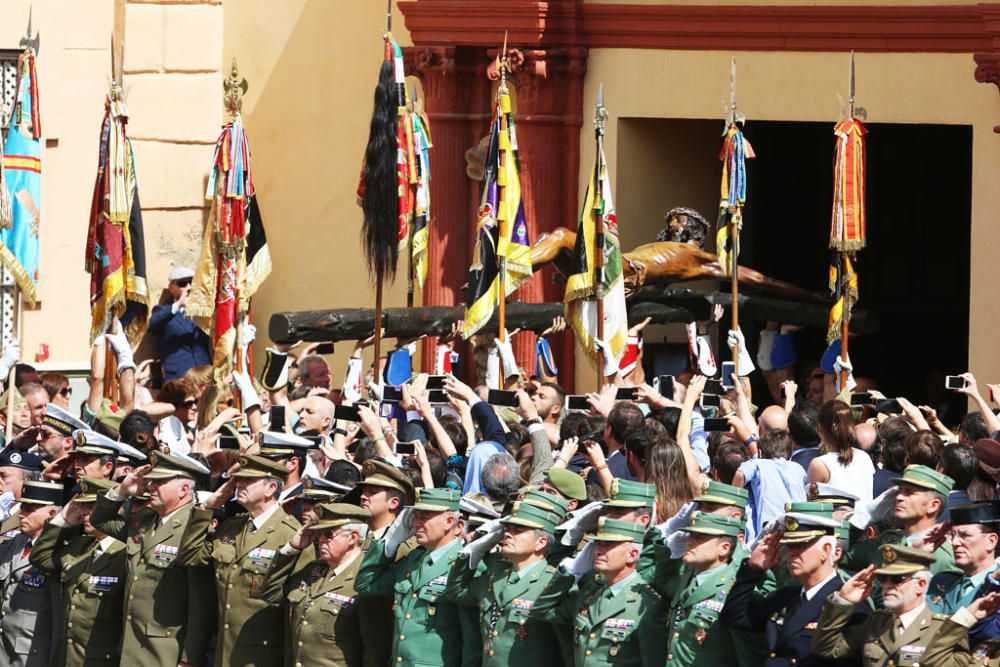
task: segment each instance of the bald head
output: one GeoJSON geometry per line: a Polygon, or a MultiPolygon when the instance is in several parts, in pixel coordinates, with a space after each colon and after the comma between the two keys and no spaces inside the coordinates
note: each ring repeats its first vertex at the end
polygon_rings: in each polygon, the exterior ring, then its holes
{"type": "Polygon", "coordinates": [[[787,420],[787,415],[784,409],[779,406],[773,405],[764,409],[761,413],[758,423],[761,435],[771,432],[778,431],[783,431],[788,429],[787,420]]]}
{"type": "Polygon", "coordinates": [[[861,422],[855,426],[855,435],[858,443],[858,447],[866,452],[870,450],[874,444],[877,436],[877,431],[872,425],[866,422],[861,422]]]}
{"type": "Polygon", "coordinates": [[[319,396],[311,396],[305,399],[302,409],[300,413],[300,418],[304,429],[309,430],[314,430],[322,434],[328,433],[333,423],[334,417],[335,407],[334,403],[327,399],[319,396]]]}

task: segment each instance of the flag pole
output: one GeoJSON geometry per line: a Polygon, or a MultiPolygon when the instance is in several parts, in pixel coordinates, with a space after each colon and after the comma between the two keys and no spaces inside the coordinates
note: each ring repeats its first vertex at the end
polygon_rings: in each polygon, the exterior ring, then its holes
{"type": "MultiPolygon", "coordinates": [[[[848,344],[850,309],[844,308],[841,320],[841,356],[844,361],[848,361],[848,344]]],[[[851,53],[849,89],[849,118],[853,120],[855,112],[855,54],[853,49],[851,53]]],[[[840,375],[840,384],[841,390],[847,386],[847,369],[842,369],[840,375]]],[[[843,250],[839,250],[841,267],[846,267],[847,252],[843,250]]],[[[850,296],[845,295],[845,306],[850,296]]]]}
{"type": "MultiPolygon", "coordinates": [[[[731,330],[735,331],[739,330],[739,294],[738,271],[738,236],[739,232],[736,207],[731,207],[728,221],[730,245],[731,249],[730,256],[731,264],[730,268],[731,290],[731,330]]],[[[736,65],[735,58],[731,58],[731,77],[729,122],[730,126],[736,125],[737,111],[736,84],[736,65]]],[[[734,346],[731,353],[736,375],[739,376],[739,346],[734,346]]],[[[723,378],[724,383],[727,378],[723,378]]]]}
{"type": "MultiPolygon", "coordinates": [[[[507,342],[506,327],[506,257],[505,252],[498,255],[498,284],[499,288],[498,303],[498,338],[501,343],[507,342]]],[[[499,239],[507,239],[507,229],[510,223],[509,217],[512,213],[506,210],[506,180],[498,177],[498,208],[502,208],[504,215],[499,220],[499,239]]],[[[504,42],[498,58],[500,81],[498,95],[499,99],[508,94],[506,79],[508,64],[506,56],[507,44],[507,33],[505,32],[504,42]]],[[[506,135],[509,131],[507,114],[509,110],[503,109],[501,104],[499,121],[500,125],[499,131],[501,136],[506,135]]],[[[499,149],[499,171],[505,173],[507,157],[505,150],[499,149]]],[[[498,389],[503,391],[505,382],[503,362],[501,357],[498,384],[498,389]]]]}
{"type": "MultiPolygon", "coordinates": [[[[117,360],[118,356],[110,342],[105,337],[104,397],[114,402],[118,393],[117,360]]],[[[112,34],[111,39],[112,95],[123,95],[123,39],[116,44],[115,34],[112,34]]],[[[107,331],[110,333],[114,325],[113,318],[107,331]]]]}
{"type": "MultiPolygon", "coordinates": [[[[14,398],[16,371],[17,362],[11,366],[9,373],[7,387],[8,397],[6,419],[6,433],[5,444],[8,445],[12,442],[13,436],[13,422],[14,398]]],[[[17,323],[16,336],[12,336],[12,343],[15,339],[20,347],[23,321],[22,292],[15,280],[14,287],[17,297],[17,323]]]]}
{"type": "MultiPolygon", "coordinates": [[[[596,333],[598,340],[604,341],[604,298],[605,294],[604,267],[605,224],[603,210],[603,141],[607,112],[604,106],[603,95],[603,82],[600,82],[594,120],[595,132],[595,148],[596,152],[595,167],[596,198],[595,205],[599,200],[601,209],[597,217],[595,229],[594,260],[595,269],[594,274],[594,293],[596,300],[596,333]]],[[[604,352],[602,347],[597,350],[597,369],[598,381],[596,391],[600,391],[606,379],[604,372],[604,352]]]]}

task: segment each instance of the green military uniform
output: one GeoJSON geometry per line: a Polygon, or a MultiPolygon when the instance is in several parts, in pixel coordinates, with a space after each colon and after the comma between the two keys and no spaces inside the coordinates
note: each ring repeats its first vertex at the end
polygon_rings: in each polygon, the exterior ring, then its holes
{"type": "MultiPolygon", "coordinates": [[[[110,537],[83,534],[78,526],[70,526],[58,516],[49,522],[34,545],[30,558],[33,565],[58,578],[62,585],[62,618],[60,639],[56,646],[58,655],[56,664],[68,667],[96,667],[100,665],[119,665],[120,659],[126,574],[125,545],[110,537]]],[[[81,493],[72,500],[77,503],[95,503],[98,492],[113,487],[114,483],[105,480],[85,479],[80,482],[81,493]]]]}
{"type": "MultiPolygon", "coordinates": [[[[509,665],[558,665],[561,660],[555,626],[529,618],[532,607],[555,573],[557,568],[547,564],[544,558],[516,571],[510,563],[494,552],[486,555],[482,564],[473,565],[468,553],[459,556],[449,575],[445,595],[449,599],[465,606],[478,606],[478,629],[482,638],[484,667],[505,667],[509,665]]],[[[524,502],[516,502],[511,515],[503,520],[504,524],[533,528],[552,534],[558,519],[556,515],[546,509],[524,502]]]]}
{"type": "MultiPolygon", "coordinates": [[[[301,525],[297,520],[283,511],[276,499],[270,509],[255,520],[247,513],[224,520],[212,537],[207,537],[214,511],[200,508],[194,510],[185,530],[178,559],[180,566],[212,566],[215,577],[218,608],[215,665],[240,666],[279,664],[285,658],[280,605],[268,601],[264,593],[265,575],[272,587],[280,589],[297,562],[288,563],[281,571],[270,571],[272,562],[279,549],[295,535],[301,525]]],[[[239,459],[239,468],[232,477],[252,480],[269,478],[285,480],[288,470],[281,464],[258,456],[242,455],[239,459]]],[[[299,557],[298,562],[304,565],[307,557],[299,557]]]]}
{"type": "MultiPolygon", "coordinates": [[[[882,609],[874,612],[860,625],[846,626],[855,606],[841,599],[834,593],[825,604],[818,620],[812,646],[814,653],[829,658],[860,657],[865,667],[893,665],[904,667],[947,665],[959,667],[969,664],[968,627],[954,621],[942,614],[936,614],[927,606],[900,632],[898,617],[890,611],[882,609]]],[[[928,570],[935,556],[918,549],[894,545],[885,545],[882,550],[883,566],[876,570],[876,574],[893,575],[905,575],[928,570]]]]}
{"type": "MultiPolygon", "coordinates": [[[[670,602],[668,625],[669,646],[666,658],[667,667],[689,667],[696,664],[707,665],[763,665],[765,648],[761,637],[720,624],[719,617],[743,559],[735,557],[735,551],[728,562],[707,571],[696,573],[682,563],[681,558],[671,559],[668,550],[659,550],[654,585],[670,602]]],[[[730,516],[696,512],[692,514],[690,527],[681,529],[685,532],[738,539],[743,533],[743,522],[730,516]]]]}
{"type": "MultiPolygon", "coordinates": [[[[388,595],[362,595],[356,602],[361,621],[364,645],[372,648],[364,654],[366,667],[385,667],[391,659],[391,648],[393,644],[393,596],[388,595]]],[[[361,486],[373,486],[391,489],[402,494],[403,500],[399,505],[409,504],[414,494],[414,488],[411,481],[405,472],[381,461],[369,460],[363,464],[364,479],[355,488],[358,493],[361,486]]],[[[381,530],[370,530],[362,552],[366,554],[375,541],[382,538],[389,526],[384,526],[381,530]]],[[[405,557],[412,549],[412,543],[404,543],[397,549],[396,556],[397,561],[405,557]]]]}
{"type": "MultiPolygon", "coordinates": [[[[3,651],[0,655],[0,664],[11,667],[48,667],[56,650],[60,624],[59,615],[61,610],[58,581],[30,563],[29,556],[32,549],[31,538],[23,532],[0,545],[0,618],[0,637],[3,651]]],[[[63,489],[60,484],[29,481],[24,484],[21,500],[22,505],[33,507],[40,505],[51,506],[61,504],[63,489]]]]}
{"type": "MultiPolygon", "coordinates": [[[[122,664],[139,667],[176,667],[178,662],[203,663],[215,622],[214,609],[214,589],[208,567],[182,567],[176,562],[185,528],[192,515],[194,504],[189,502],[176,510],[164,520],[152,509],[144,508],[127,517],[120,514],[124,500],[113,489],[98,498],[91,519],[92,526],[125,544],[127,563],[126,602],[122,649],[122,664]]],[[[154,451],[149,456],[153,468],[144,478],[150,479],[189,478],[194,493],[194,477],[204,472],[187,460],[154,451]]]]}
{"type": "MultiPolygon", "coordinates": [[[[287,600],[285,619],[286,643],[291,652],[290,666],[299,667],[358,667],[371,664],[372,647],[366,645],[354,583],[361,560],[360,551],[332,569],[328,563],[318,559],[285,579],[279,574],[296,562],[298,554],[289,553],[282,549],[275,558],[263,587],[267,591],[274,591],[269,578],[275,573],[284,580],[281,596],[287,600]]],[[[371,517],[367,510],[345,504],[320,504],[314,510],[319,520],[309,527],[314,531],[332,530],[348,524],[367,524],[371,517]]]]}
{"type": "MultiPolygon", "coordinates": [[[[363,557],[355,583],[355,589],[361,596],[394,594],[393,614],[395,619],[390,665],[453,666],[479,664],[480,652],[475,646],[475,637],[465,637],[462,631],[458,605],[443,598],[448,574],[462,547],[462,541],[455,539],[431,552],[424,547],[417,547],[401,560],[385,554],[382,540],[375,540],[363,557]]],[[[456,491],[449,489],[422,489],[417,491],[417,499],[413,509],[418,511],[435,512],[458,512],[460,497],[456,491]]]]}
{"type": "MultiPolygon", "coordinates": [[[[664,602],[652,587],[635,570],[610,586],[602,576],[584,576],[577,585],[574,576],[561,569],[553,575],[550,583],[531,609],[531,617],[546,622],[572,626],[574,642],[573,664],[577,667],[610,665],[629,666],[662,665],[666,652],[666,637],[664,625],[666,610],[664,602]]],[[[639,546],[643,538],[644,529],[640,525],[602,517],[599,521],[598,533],[591,540],[597,542],[631,542],[639,546]]]]}

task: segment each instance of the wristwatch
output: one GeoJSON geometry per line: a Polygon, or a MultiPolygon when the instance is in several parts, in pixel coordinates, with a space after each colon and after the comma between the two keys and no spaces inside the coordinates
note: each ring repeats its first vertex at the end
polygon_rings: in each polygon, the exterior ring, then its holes
{"type": "Polygon", "coordinates": [[[535,424],[542,425],[543,421],[540,417],[536,416],[536,417],[528,420],[525,422],[529,425],[535,424]]]}

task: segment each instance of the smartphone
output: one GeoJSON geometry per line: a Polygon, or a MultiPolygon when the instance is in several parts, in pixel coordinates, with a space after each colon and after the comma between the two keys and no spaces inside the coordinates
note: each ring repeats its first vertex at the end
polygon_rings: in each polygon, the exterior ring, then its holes
{"type": "Polygon", "coordinates": [[[383,402],[398,402],[402,401],[402,393],[401,389],[391,386],[384,386],[382,397],[383,402]]]}
{"type": "Polygon", "coordinates": [[[487,403],[494,406],[504,407],[517,408],[519,404],[516,392],[511,391],[489,390],[487,403]]]}
{"type": "Polygon", "coordinates": [[[589,411],[591,407],[586,395],[568,395],[566,398],[566,409],[570,411],[589,411]]]}
{"type": "Polygon", "coordinates": [[[415,446],[413,442],[397,442],[395,448],[395,453],[402,455],[413,455],[416,451],[415,446]]]}
{"type": "Polygon", "coordinates": [[[712,379],[707,379],[703,393],[704,394],[720,395],[725,393],[722,383],[718,380],[712,379]]]}
{"type": "Polygon", "coordinates": [[[719,395],[709,394],[702,394],[700,398],[700,405],[702,408],[709,407],[715,407],[717,408],[721,406],[721,398],[719,395]]]}
{"type": "Polygon", "coordinates": [[[360,422],[361,420],[358,408],[357,406],[336,406],[334,415],[335,419],[339,420],[355,422],[360,422]]]}
{"type": "Polygon", "coordinates": [[[675,381],[675,377],[671,375],[661,375],[655,377],[653,380],[653,387],[663,396],[667,398],[673,399],[675,391],[674,383],[675,381]]]}
{"type": "Polygon", "coordinates": [[[326,355],[333,354],[335,348],[333,342],[326,342],[318,345],[315,349],[315,354],[320,355],[326,355]]]}
{"type": "Polygon", "coordinates": [[[218,444],[218,449],[231,449],[236,450],[240,449],[239,443],[236,434],[222,432],[220,436],[218,444]]]}
{"type": "Polygon", "coordinates": [[[850,406],[863,406],[872,405],[873,403],[871,396],[866,392],[861,393],[855,393],[851,394],[850,401],[850,406]]]}
{"type": "Polygon", "coordinates": [[[732,376],[736,371],[736,364],[731,361],[722,362],[721,369],[721,386],[725,389],[731,389],[735,387],[732,376]]]}
{"type": "Polygon", "coordinates": [[[157,390],[161,389],[164,381],[163,376],[163,365],[161,360],[155,360],[150,363],[150,388],[157,390]]]}
{"type": "Polygon", "coordinates": [[[946,376],[945,383],[946,388],[954,390],[959,389],[963,389],[967,387],[968,383],[967,379],[961,376],[946,376]]]}
{"type": "Polygon", "coordinates": [[[620,387],[616,393],[616,400],[621,401],[635,401],[637,398],[637,388],[633,387],[620,387]]]}
{"type": "Polygon", "coordinates": [[[708,419],[705,419],[705,432],[728,432],[730,429],[730,425],[727,419],[723,418],[712,418],[708,419]]]}
{"type": "Polygon", "coordinates": [[[902,408],[896,399],[885,399],[877,402],[875,406],[876,412],[886,414],[902,414],[902,408]]]}
{"type": "Polygon", "coordinates": [[[426,388],[430,390],[440,389],[444,389],[444,381],[447,376],[443,375],[429,375],[427,381],[426,388]]]}
{"type": "Polygon", "coordinates": [[[430,389],[428,392],[428,402],[431,404],[449,404],[448,394],[444,389],[430,389]]]}
{"type": "Polygon", "coordinates": [[[270,408],[269,415],[269,421],[268,430],[275,432],[283,432],[285,429],[286,420],[285,407],[284,405],[275,405],[270,408]]]}

